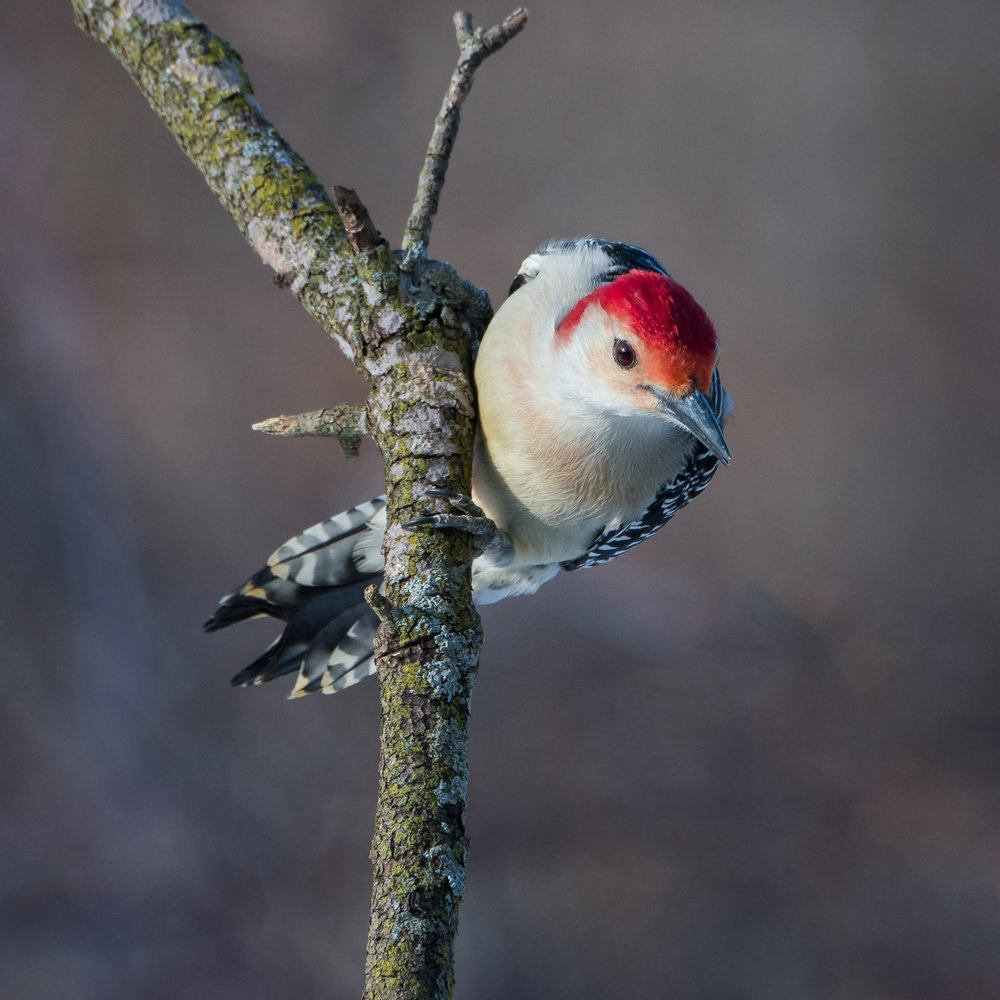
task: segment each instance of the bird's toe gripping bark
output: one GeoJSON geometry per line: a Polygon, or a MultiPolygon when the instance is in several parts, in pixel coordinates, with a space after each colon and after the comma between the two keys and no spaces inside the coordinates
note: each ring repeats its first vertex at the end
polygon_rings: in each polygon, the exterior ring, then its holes
{"type": "Polygon", "coordinates": [[[409,531],[417,530],[425,527],[437,529],[451,529],[463,531],[472,536],[473,556],[476,557],[490,550],[499,543],[501,536],[497,526],[469,496],[444,489],[430,489],[425,492],[424,496],[445,500],[457,513],[436,513],[411,520],[403,523],[402,527],[409,531]]]}

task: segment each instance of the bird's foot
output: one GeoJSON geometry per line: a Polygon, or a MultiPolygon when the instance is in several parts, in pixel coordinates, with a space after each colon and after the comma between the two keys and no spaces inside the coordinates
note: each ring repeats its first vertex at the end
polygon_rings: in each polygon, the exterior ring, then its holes
{"type": "Polygon", "coordinates": [[[470,497],[450,490],[442,489],[429,489],[422,495],[432,498],[445,500],[457,513],[448,512],[429,515],[404,522],[402,527],[410,532],[425,527],[438,529],[447,528],[463,531],[472,536],[473,558],[477,557],[492,549],[501,543],[502,537],[496,525],[470,497]]]}

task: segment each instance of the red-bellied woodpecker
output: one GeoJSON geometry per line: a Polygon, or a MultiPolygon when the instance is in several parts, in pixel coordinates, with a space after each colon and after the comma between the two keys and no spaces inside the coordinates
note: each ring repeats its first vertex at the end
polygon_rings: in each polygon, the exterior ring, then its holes
{"type": "MultiPolygon", "coordinates": [[[[589,238],[548,243],[526,259],[484,335],[474,368],[479,410],[471,499],[439,490],[427,495],[448,500],[456,513],[428,515],[406,525],[462,528],[478,535],[473,571],[474,598],[480,604],[534,591],[562,569],[579,569],[611,560],[650,536],[707,485],[719,462],[730,462],[722,428],[731,407],[717,368],[718,349],[714,327],[703,309],[648,253],[625,244],[589,238]]],[[[263,613],[286,622],[284,631],[259,658],[232,679],[238,685],[258,683],[298,670],[293,696],[320,690],[331,694],[374,672],[372,644],[378,620],[363,598],[365,588],[381,579],[385,507],[381,497],[322,522],[282,545],[244,586],[226,598],[204,627],[211,631],[263,613]]]]}

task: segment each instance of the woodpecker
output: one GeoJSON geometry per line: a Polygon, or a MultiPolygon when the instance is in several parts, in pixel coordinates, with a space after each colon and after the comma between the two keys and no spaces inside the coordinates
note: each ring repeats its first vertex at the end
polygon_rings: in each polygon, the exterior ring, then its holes
{"type": "MultiPolygon", "coordinates": [[[[426,495],[446,500],[457,513],[433,514],[411,522],[405,527],[459,527],[477,535],[472,573],[474,601],[483,604],[534,591],[561,570],[576,570],[612,560],[650,536],[707,486],[719,463],[730,464],[723,428],[732,406],[719,375],[717,335],[707,314],[649,253],[628,244],[587,238],[549,242],[530,255],[523,263],[484,335],[474,366],[479,413],[470,497],[432,489],[426,495]]],[[[378,497],[316,525],[284,543],[242,587],[226,597],[204,627],[210,632],[247,618],[269,615],[286,623],[283,631],[261,656],[233,678],[234,685],[258,684],[298,670],[292,698],[318,690],[332,694],[374,672],[372,645],[378,620],[363,598],[366,587],[382,582],[385,498],[378,497]]]]}

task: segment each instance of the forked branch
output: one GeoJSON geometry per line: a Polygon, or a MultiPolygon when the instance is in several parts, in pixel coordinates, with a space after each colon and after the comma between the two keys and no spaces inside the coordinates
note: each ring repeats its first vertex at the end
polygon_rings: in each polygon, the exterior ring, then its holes
{"type": "MultiPolygon", "coordinates": [[[[469,14],[455,16],[461,56],[432,136],[404,246],[409,258],[404,272],[352,190],[336,188],[332,199],[260,110],[237,51],[217,37],[178,0],[71,0],[78,24],[121,62],[265,263],[274,268],[280,286],[291,290],[368,379],[370,394],[362,422],[342,407],[328,422],[346,449],[356,427],[378,443],[387,469],[384,593],[372,595],[382,624],[375,642],[382,697],[382,747],[372,860],[375,872],[364,996],[370,1000],[445,1000],[451,993],[458,908],[463,893],[469,704],[482,631],[471,598],[471,539],[460,532],[407,532],[400,525],[426,512],[421,498],[433,489],[470,493],[473,435],[472,348],[492,315],[487,297],[445,264],[426,260],[426,247],[463,101],[477,66],[522,29],[527,14],[519,9],[495,29],[473,31],[469,14]]],[[[331,412],[264,423],[283,434],[321,426],[331,412]]]]}

